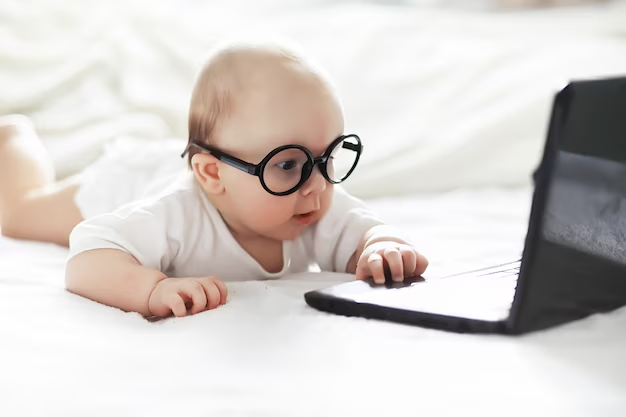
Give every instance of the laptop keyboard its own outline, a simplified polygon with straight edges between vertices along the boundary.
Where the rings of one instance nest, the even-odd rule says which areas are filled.
[[[512,276],[517,277],[519,274],[520,270],[520,266],[519,265],[514,267],[503,270],[485,273],[486,274],[479,274],[478,277],[484,276],[492,278],[505,277]]]
[[[407,287],[389,288],[383,288],[379,291],[369,291],[356,295],[356,301],[361,302],[384,305],[391,307],[404,309],[435,312],[439,314],[480,318],[490,316],[507,317],[514,295],[520,270],[519,263],[506,265],[503,269],[491,269],[486,272],[477,272],[445,278],[431,279],[421,282],[416,282]]]

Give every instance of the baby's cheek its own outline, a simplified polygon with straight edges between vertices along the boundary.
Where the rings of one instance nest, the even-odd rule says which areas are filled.
[[[320,218],[326,215],[329,210],[332,203],[332,201],[333,193],[331,189],[330,191],[326,190],[325,192],[320,195],[320,202],[319,200],[320,208]]]
[[[290,197],[279,197],[268,195],[256,199],[256,200],[247,206],[249,213],[249,218],[254,219],[257,224],[270,226],[271,225],[277,225],[283,223],[293,215],[293,205],[288,201]]]
[[[332,203],[334,192],[334,185],[330,184],[328,184],[327,188],[322,194],[320,199],[320,203],[323,211],[326,212],[330,207]]]

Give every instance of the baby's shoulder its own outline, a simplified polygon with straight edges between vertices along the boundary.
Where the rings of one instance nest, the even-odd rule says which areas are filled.
[[[192,178],[185,176],[180,178],[161,190],[127,204],[117,209],[114,214],[123,217],[150,216],[167,221],[178,219],[186,219],[191,220],[206,213],[205,207],[206,203],[203,201],[202,194]]]
[[[191,216],[206,213],[206,198],[199,187],[192,178],[184,177],[163,191],[154,195],[150,200],[146,201],[146,208],[151,207],[157,209],[169,211],[188,216]]]

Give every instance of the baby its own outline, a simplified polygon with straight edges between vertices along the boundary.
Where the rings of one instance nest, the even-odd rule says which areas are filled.
[[[79,179],[56,184],[49,160],[31,127],[22,117],[0,118],[0,210],[2,232],[7,236],[69,244],[70,251],[66,269],[67,290],[107,305],[149,316],[183,316],[217,308],[227,301],[227,288],[222,281],[278,278],[287,274],[307,271],[316,265],[323,271],[347,272],[383,284],[386,267],[395,281],[423,273],[429,262],[395,230],[381,222],[364,203],[334,186],[347,179],[356,167],[363,148],[359,136],[345,133],[342,109],[336,93],[322,70],[293,50],[276,44],[236,44],[217,48],[201,70],[192,93],[189,116],[189,141],[182,155],[190,166],[158,192],[129,202],[114,210],[94,216],[84,212],[76,195],[89,202],[104,190],[81,186]]]

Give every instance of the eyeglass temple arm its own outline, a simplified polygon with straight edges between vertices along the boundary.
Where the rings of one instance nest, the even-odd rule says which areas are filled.
[[[343,148],[351,150],[356,152],[359,151],[359,148],[362,152],[363,146],[361,145],[355,144],[347,142],[343,142],[342,147]]]
[[[190,143],[185,150],[181,155],[181,158],[184,157],[191,147],[194,146],[204,151],[211,154],[221,161],[233,167],[242,171],[253,175],[257,175],[258,170],[258,166],[251,164],[232,156],[227,155],[215,150],[207,149],[195,143]]]

